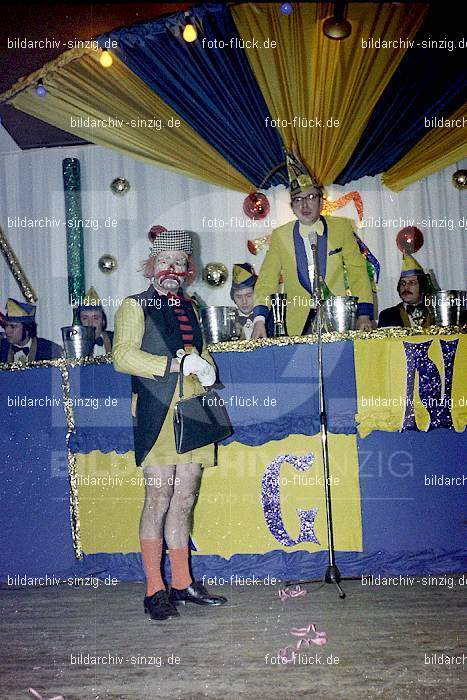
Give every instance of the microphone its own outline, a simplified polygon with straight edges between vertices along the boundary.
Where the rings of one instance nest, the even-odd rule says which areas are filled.
[[[315,306],[317,306],[320,296],[319,270],[318,267],[317,244],[317,235],[316,231],[313,231],[308,234],[308,238],[312,253],[312,264],[309,265],[309,272],[310,280],[312,283],[312,293]]]

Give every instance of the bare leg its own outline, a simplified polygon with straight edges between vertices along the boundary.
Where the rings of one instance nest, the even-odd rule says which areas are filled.
[[[160,565],[162,556],[164,523],[173,493],[174,471],[175,465],[147,466],[144,470],[145,486],[145,501],[140,522],[140,537],[142,561],[146,577],[146,595],[151,596],[158,591],[164,590],[165,586],[162,578]]]
[[[145,490],[145,501],[141,516],[139,533],[141,538],[146,539],[157,539],[162,538],[164,530],[164,524],[173,494],[174,488],[174,481],[175,465],[161,465],[159,466],[149,466],[144,468]]]
[[[187,546],[192,526],[192,516],[193,508],[198,494],[202,471],[200,463],[175,464],[175,469],[174,490],[169,509],[166,516],[164,534],[169,549],[176,549]]]
[[[198,492],[201,476],[201,465],[196,463],[176,464],[174,491],[165,523],[165,537],[169,550],[172,578],[171,584],[173,588],[181,590],[185,589],[193,582],[189,568],[189,556],[188,543],[192,525],[192,516],[193,508]]]

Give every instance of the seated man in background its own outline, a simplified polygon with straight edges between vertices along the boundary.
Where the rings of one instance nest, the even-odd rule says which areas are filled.
[[[91,287],[84,298],[83,303],[78,308],[77,317],[80,325],[87,326],[93,326],[95,330],[95,342],[93,354],[95,356],[104,355],[112,351],[113,336],[113,332],[106,330],[107,326],[107,318],[102,306],[102,303],[95,289]]]
[[[23,364],[41,360],[49,360],[61,357],[63,348],[51,341],[37,336],[37,326],[35,320],[36,306],[20,302],[10,298],[6,305],[6,313],[2,320],[5,330],[5,337],[0,342],[0,362],[5,363],[21,362]]]
[[[257,278],[253,265],[246,263],[234,264],[232,272],[232,284],[230,294],[239,311],[239,320],[242,327],[242,331],[241,340],[250,340],[253,329],[253,324],[254,288]]]
[[[397,291],[402,301],[395,306],[382,310],[379,316],[378,327],[408,327],[417,326],[426,327],[433,324],[433,315],[431,309],[425,302],[425,297],[427,290],[427,280],[424,270],[416,260],[409,254],[403,254],[402,269],[397,287]]]

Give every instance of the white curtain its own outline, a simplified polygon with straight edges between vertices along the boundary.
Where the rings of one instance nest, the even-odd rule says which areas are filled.
[[[40,149],[0,155],[0,223],[39,297],[37,316],[40,335],[61,343],[60,327],[71,324],[72,314],[68,302],[65,221],[62,169],[63,158],[77,157],[81,163],[82,211],[84,222],[86,289],[93,285],[108,304],[109,327],[112,328],[115,309],[121,299],[145,288],[146,283],[137,269],[150,252],[147,232],[152,225],[160,224],[168,228],[184,228],[198,233],[202,265],[214,261],[222,262],[229,268],[229,279],[223,287],[213,289],[199,280],[190,288],[211,305],[230,304],[230,274],[233,263],[249,261],[259,270],[265,251],[254,257],[247,249],[247,240],[261,237],[291,218],[287,192],[283,186],[267,192],[272,207],[268,218],[262,222],[254,222],[242,213],[243,195],[144,164],[104,148],[90,145],[71,148]],[[331,200],[354,189],[360,192],[369,224],[358,233],[379,260],[382,268],[379,286],[379,309],[397,303],[396,285],[400,270],[401,256],[395,244],[396,233],[405,225],[413,223],[423,231],[426,243],[415,256],[424,267],[433,269],[442,288],[465,289],[465,214],[461,205],[465,193],[453,188],[451,177],[455,170],[467,166],[467,161],[446,169],[396,194],[383,187],[378,178],[363,178],[344,187],[332,186],[327,189]],[[4,260],[0,257],[0,305],[3,310],[7,297],[23,298]],[[104,254],[114,255],[118,262],[117,271],[107,275],[98,270],[98,259]],[[132,185],[128,195],[116,196],[110,190],[110,182],[118,176],[125,177]],[[357,218],[352,203],[334,214]],[[35,226],[25,226],[24,218],[37,221]],[[47,218],[49,225],[41,227],[38,222]]]

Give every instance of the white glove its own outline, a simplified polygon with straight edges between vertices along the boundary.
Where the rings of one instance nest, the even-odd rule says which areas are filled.
[[[214,367],[196,353],[193,352],[186,357],[183,364],[183,372],[185,376],[192,374],[196,374],[203,387],[208,387],[215,383],[216,377],[216,373]]]

